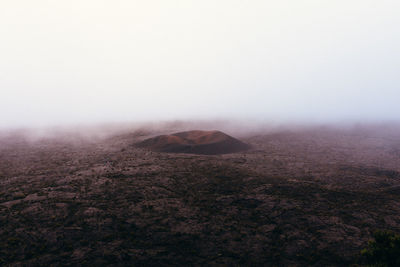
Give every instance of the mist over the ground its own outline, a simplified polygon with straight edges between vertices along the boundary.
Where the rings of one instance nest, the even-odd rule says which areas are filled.
[[[372,1],[323,1],[319,0],[295,1],[160,1],[107,1],[103,0],[43,1],[18,0],[0,2],[0,128],[107,123],[139,122],[165,120],[250,119],[255,121],[311,123],[338,122],[367,122],[398,121],[400,109],[398,103],[400,96],[398,70],[400,66],[400,2],[392,0]]]

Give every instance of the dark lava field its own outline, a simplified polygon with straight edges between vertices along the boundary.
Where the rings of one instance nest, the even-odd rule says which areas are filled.
[[[357,126],[344,128],[319,127],[242,132],[238,136],[233,132],[228,132],[253,148],[243,152],[220,155],[203,155],[155,152],[134,146],[146,138],[172,133],[171,129],[135,129],[96,138],[83,137],[78,134],[42,136],[33,139],[20,132],[3,134],[0,140],[0,265],[5,266],[339,266],[364,265],[360,251],[366,247],[375,230],[387,230],[400,234],[400,128],[388,126]]]

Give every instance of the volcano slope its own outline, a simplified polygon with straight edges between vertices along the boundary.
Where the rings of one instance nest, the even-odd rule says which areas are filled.
[[[137,144],[138,147],[147,148],[153,151],[161,152],[180,153],[200,154],[209,155],[225,154],[245,151],[251,148],[250,146],[220,131],[203,131],[196,130],[192,131],[181,132],[169,135],[161,135],[153,138],[147,139]]]
[[[32,141],[14,134],[0,138],[0,266],[350,266],[361,262],[360,251],[367,246],[373,232],[378,229],[400,233],[400,128],[391,130],[380,127],[348,130],[328,129],[283,130],[272,133],[263,131],[241,136],[242,140],[256,148],[244,152],[219,155],[204,155],[156,152],[131,145],[165,132],[180,132],[190,127],[125,132],[99,139],[82,139],[78,136],[48,137]]]

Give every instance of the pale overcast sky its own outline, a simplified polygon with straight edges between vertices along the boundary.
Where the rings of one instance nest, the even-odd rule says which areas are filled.
[[[247,0],[144,0],[70,0],[66,1],[48,0],[5,0],[0,2],[0,127],[10,127],[61,124],[169,119],[252,118],[280,121],[305,121],[400,120],[400,1],[396,0]]]

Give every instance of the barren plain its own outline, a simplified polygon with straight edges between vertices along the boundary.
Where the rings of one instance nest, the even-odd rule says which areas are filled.
[[[0,265],[9,266],[251,266],[348,266],[354,264],[362,264],[361,249],[365,248],[374,230],[390,230],[400,234],[400,128],[396,126],[358,126],[345,128],[321,127],[242,132],[237,138],[253,147],[249,151],[220,155],[203,155],[155,152],[135,147],[136,143],[153,136],[173,133],[171,129],[139,129],[117,133],[99,138],[83,138],[78,135],[41,137],[32,140],[22,133],[3,134],[0,140]]]

